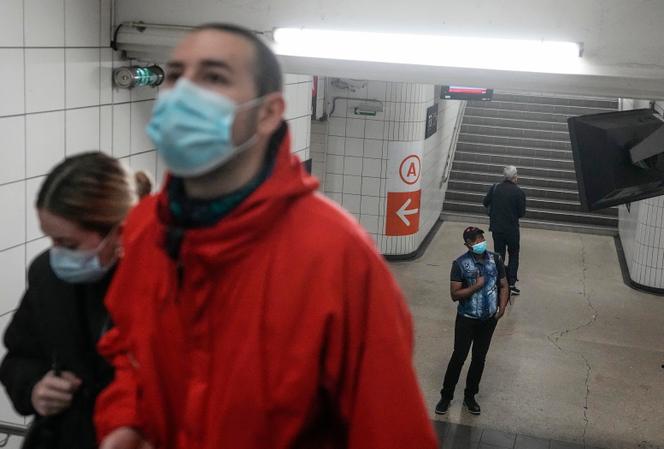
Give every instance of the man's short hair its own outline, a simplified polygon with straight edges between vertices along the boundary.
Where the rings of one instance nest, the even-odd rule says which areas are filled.
[[[503,170],[503,175],[506,180],[510,180],[517,176],[517,169],[515,166],[509,165],[511,166],[505,166]]]
[[[246,28],[236,25],[224,23],[208,23],[196,27],[196,31],[214,30],[224,32],[241,36],[250,42],[253,46],[255,50],[254,73],[254,80],[258,97],[264,96],[269,93],[282,91],[282,85],[283,85],[281,68],[275,54],[264,41],[259,38],[254,32]]]

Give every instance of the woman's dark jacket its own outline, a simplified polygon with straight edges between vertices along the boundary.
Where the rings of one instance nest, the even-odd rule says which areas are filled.
[[[36,416],[31,435],[26,441],[25,449],[47,448],[52,449],[91,449],[97,447],[92,417],[96,396],[113,378],[112,368],[96,353],[96,343],[110,324],[103,300],[112,276],[112,270],[99,282],[84,284],[69,284],[58,279],[50,267],[48,250],[37,257],[28,269],[28,287],[5,333],[4,340],[7,352],[0,367],[0,378],[17,412],[23,415],[37,415],[31,403],[31,393],[34,386],[47,372],[55,367],[62,371],[71,371],[83,381],[74,397],[71,407],[59,414],[49,417]]]

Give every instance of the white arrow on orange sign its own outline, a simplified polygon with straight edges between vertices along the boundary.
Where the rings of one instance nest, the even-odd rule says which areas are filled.
[[[418,208],[409,210],[407,209],[413,200],[409,197],[406,202],[397,210],[396,214],[402,221],[406,226],[410,226],[410,220],[406,216],[416,214],[420,211]]]

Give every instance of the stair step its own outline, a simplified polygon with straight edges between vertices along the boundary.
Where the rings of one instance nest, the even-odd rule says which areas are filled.
[[[587,225],[576,223],[567,223],[528,219],[520,219],[520,224],[522,228],[531,228],[544,229],[565,232],[569,232],[600,235],[605,235],[616,236],[618,231],[616,227],[612,226]],[[470,224],[489,224],[489,217],[484,215],[442,210],[441,217],[444,221],[459,222]]]
[[[465,113],[463,120],[463,124],[493,126],[512,128],[527,129],[547,131],[555,131],[568,133],[568,126],[566,122],[555,122],[531,120],[494,117],[485,117],[472,115]]]
[[[517,120],[527,120],[567,124],[568,114],[533,112],[527,112],[505,109],[491,108],[473,107],[472,105],[468,105],[465,110],[465,114],[471,115],[476,117],[491,118],[497,118]]]
[[[534,168],[548,168],[574,171],[574,162],[570,159],[561,159],[523,156],[504,154],[497,154],[490,152],[481,153],[479,152],[470,152],[460,151],[457,149],[455,160],[457,161],[486,163],[499,166],[514,165],[521,171],[521,168],[529,167]]]
[[[482,143],[475,143],[459,142],[457,145],[457,152],[462,151],[470,153],[486,153],[500,155],[518,156],[538,158],[547,158],[573,161],[573,155],[571,151],[567,150],[561,150],[534,148],[515,146],[510,146]]]
[[[614,98],[600,98],[578,97],[571,96],[567,97],[563,96],[559,97],[555,97],[537,94],[530,94],[503,92],[494,92],[493,101],[500,101],[528,103],[569,106],[575,106],[618,110],[618,100]]]
[[[519,177],[524,176],[534,178],[564,179],[576,182],[575,170],[549,168],[529,167],[519,167]],[[471,162],[455,160],[452,167],[452,171],[456,170],[471,171],[490,173],[494,172],[500,176],[502,176],[502,166],[497,166],[493,164],[485,162]]]
[[[555,211],[536,208],[528,208],[526,214],[525,218],[537,220],[568,223],[574,223],[587,224],[611,227],[617,227],[618,221],[617,217],[610,217],[584,212],[580,212],[570,213],[562,211]],[[466,212],[478,215],[486,214],[486,210],[483,205],[469,202],[446,200],[443,207],[443,211],[449,211]]]
[[[579,196],[577,190],[566,189],[543,188],[523,185],[520,180],[519,185],[528,198],[545,198],[555,200],[569,201],[579,203]],[[480,182],[464,180],[450,180],[448,183],[448,191],[453,190],[468,192],[478,192],[485,195],[494,183],[486,182]]]
[[[500,136],[496,136],[476,134],[460,133],[458,139],[459,142],[470,143],[484,143],[508,146],[528,147],[546,149],[555,149],[571,151],[571,145],[569,139],[565,140],[555,140],[524,138],[515,138]]]
[[[550,140],[565,141],[569,141],[569,133],[567,130],[563,131],[552,131],[538,130],[501,126],[481,125],[467,124],[464,118],[461,128],[461,133],[466,134],[475,134],[491,136],[499,136],[515,138],[526,138]]]
[[[541,177],[534,177],[523,174],[519,174],[519,184],[522,186],[530,186],[544,189],[549,188],[575,190],[578,188],[577,181],[569,179],[560,179]],[[459,181],[469,181],[493,183],[502,182],[504,178],[501,172],[490,173],[483,171],[463,170],[457,169],[451,171],[450,180]]]
[[[542,198],[527,196],[527,208],[537,209],[560,212],[566,212],[571,214],[582,213],[586,212],[578,201],[570,201],[555,199]],[[446,200],[478,204],[482,205],[486,192],[479,192],[455,190],[448,190],[445,195]],[[597,215],[611,217],[618,217],[618,208],[608,208],[591,213]]]
[[[610,112],[614,112],[616,109],[608,108],[603,108],[576,106],[537,104],[503,101],[492,101],[483,102],[475,101],[469,102],[470,106],[476,107],[480,107],[487,109],[497,109],[514,110],[524,112],[537,112],[563,114],[570,116],[574,116]]]

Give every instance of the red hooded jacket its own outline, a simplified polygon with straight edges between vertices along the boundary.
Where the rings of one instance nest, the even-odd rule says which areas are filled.
[[[413,340],[411,319],[401,293],[373,243],[356,222],[332,202],[315,192],[317,181],[304,172],[298,159],[290,153],[288,135],[281,142],[272,175],[232,212],[212,227],[186,231],[178,261],[171,260],[163,248],[166,223],[157,215],[157,204],[166,194],[144,200],[131,214],[125,230],[125,255],[105,301],[116,327],[101,340],[100,351],[116,366],[116,380],[99,396],[95,418],[100,440],[119,426],[137,427],[157,449],[288,449],[292,448],[433,449],[437,446],[412,365]]]

